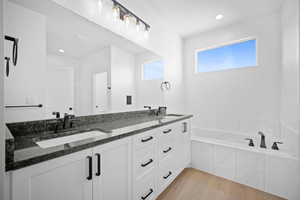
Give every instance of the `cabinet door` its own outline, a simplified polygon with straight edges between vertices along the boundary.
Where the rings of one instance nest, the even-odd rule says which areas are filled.
[[[92,181],[87,179],[89,167],[88,166],[88,159],[87,157],[92,155],[92,150],[86,150],[80,152],[58,158],[25,168],[18,170],[12,172],[12,195],[11,193],[12,200],[92,200]]]
[[[176,167],[178,171],[179,172],[190,164],[191,160],[191,149],[190,130],[190,125],[189,121],[183,121],[185,122],[180,122],[176,124],[176,156],[177,158]]]
[[[93,200],[131,200],[131,161],[132,163],[131,154],[131,141],[129,137],[124,139],[120,140],[110,143],[94,148],[93,152],[94,156],[94,169],[95,175],[93,179]]]

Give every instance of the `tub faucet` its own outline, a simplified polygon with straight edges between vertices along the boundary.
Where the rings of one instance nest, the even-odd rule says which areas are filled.
[[[263,132],[259,131],[258,133],[261,137],[261,141],[260,146],[262,148],[266,148],[265,139],[265,134],[264,136]]]

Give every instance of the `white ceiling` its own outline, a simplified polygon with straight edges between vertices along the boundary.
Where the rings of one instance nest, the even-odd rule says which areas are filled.
[[[59,6],[54,2],[47,0],[9,0],[24,7],[25,7],[40,13],[46,16],[47,24],[47,52],[62,55],[58,50],[61,49],[65,50],[64,56],[68,56],[74,58],[81,58],[87,55],[110,45],[117,46],[134,54],[147,51],[145,49],[122,37],[115,34],[110,31],[83,18]]]
[[[141,0],[143,5],[147,5],[152,8],[155,13],[161,17],[161,19],[171,30],[176,32],[183,37],[187,37],[196,33],[206,31],[240,21],[246,19],[270,13],[280,9],[281,5],[284,0]],[[223,14],[224,18],[221,20],[216,20],[215,17],[218,14]]]

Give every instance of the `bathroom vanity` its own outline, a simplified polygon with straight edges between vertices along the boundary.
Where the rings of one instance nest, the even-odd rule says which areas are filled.
[[[176,177],[182,170],[190,164],[190,121],[191,115],[156,115],[150,110],[124,113],[118,113],[81,117],[77,117],[77,125],[70,130],[61,130],[55,133],[47,128],[38,134],[37,127],[41,127],[41,123],[48,124],[54,124],[49,121],[43,121],[23,123],[8,124],[8,127],[15,136],[15,141],[10,141],[15,150],[7,156],[13,156],[7,160],[7,174],[9,181],[11,200],[88,200],[92,199],[115,200],[144,200],[155,199]],[[22,135],[22,129],[24,132],[32,130],[32,134]]]

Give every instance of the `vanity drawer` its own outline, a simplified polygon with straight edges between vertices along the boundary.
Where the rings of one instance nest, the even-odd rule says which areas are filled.
[[[154,173],[151,173],[144,178],[136,182],[136,190],[134,193],[134,199],[137,200],[154,200],[156,196],[157,192],[156,182]]]
[[[159,161],[160,161],[166,158],[167,157],[172,155],[175,149],[175,147],[174,142],[170,141],[172,142],[167,142],[159,146],[159,151],[158,149],[159,153],[158,151]]]
[[[152,172],[155,167],[157,160],[156,156],[155,146],[149,146],[149,147],[142,149],[141,149],[135,153],[134,158],[135,156],[134,166],[134,170],[135,178],[136,180],[140,179],[144,176]]]
[[[164,162],[164,163],[160,168],[158,174],[158,191],[160,192],[164,190],[171,182],[174,179],[175,173],[174,167],[170,163]]]
[[[157,135],[157,131],[156,130],[152,130],[147,132],[146,132],[143,134],[138,135],[134,137],[133,142],[135,149],[139,149],[144,148],[148,146],[154,146],[155,143],[157,138],[156,139]]]

